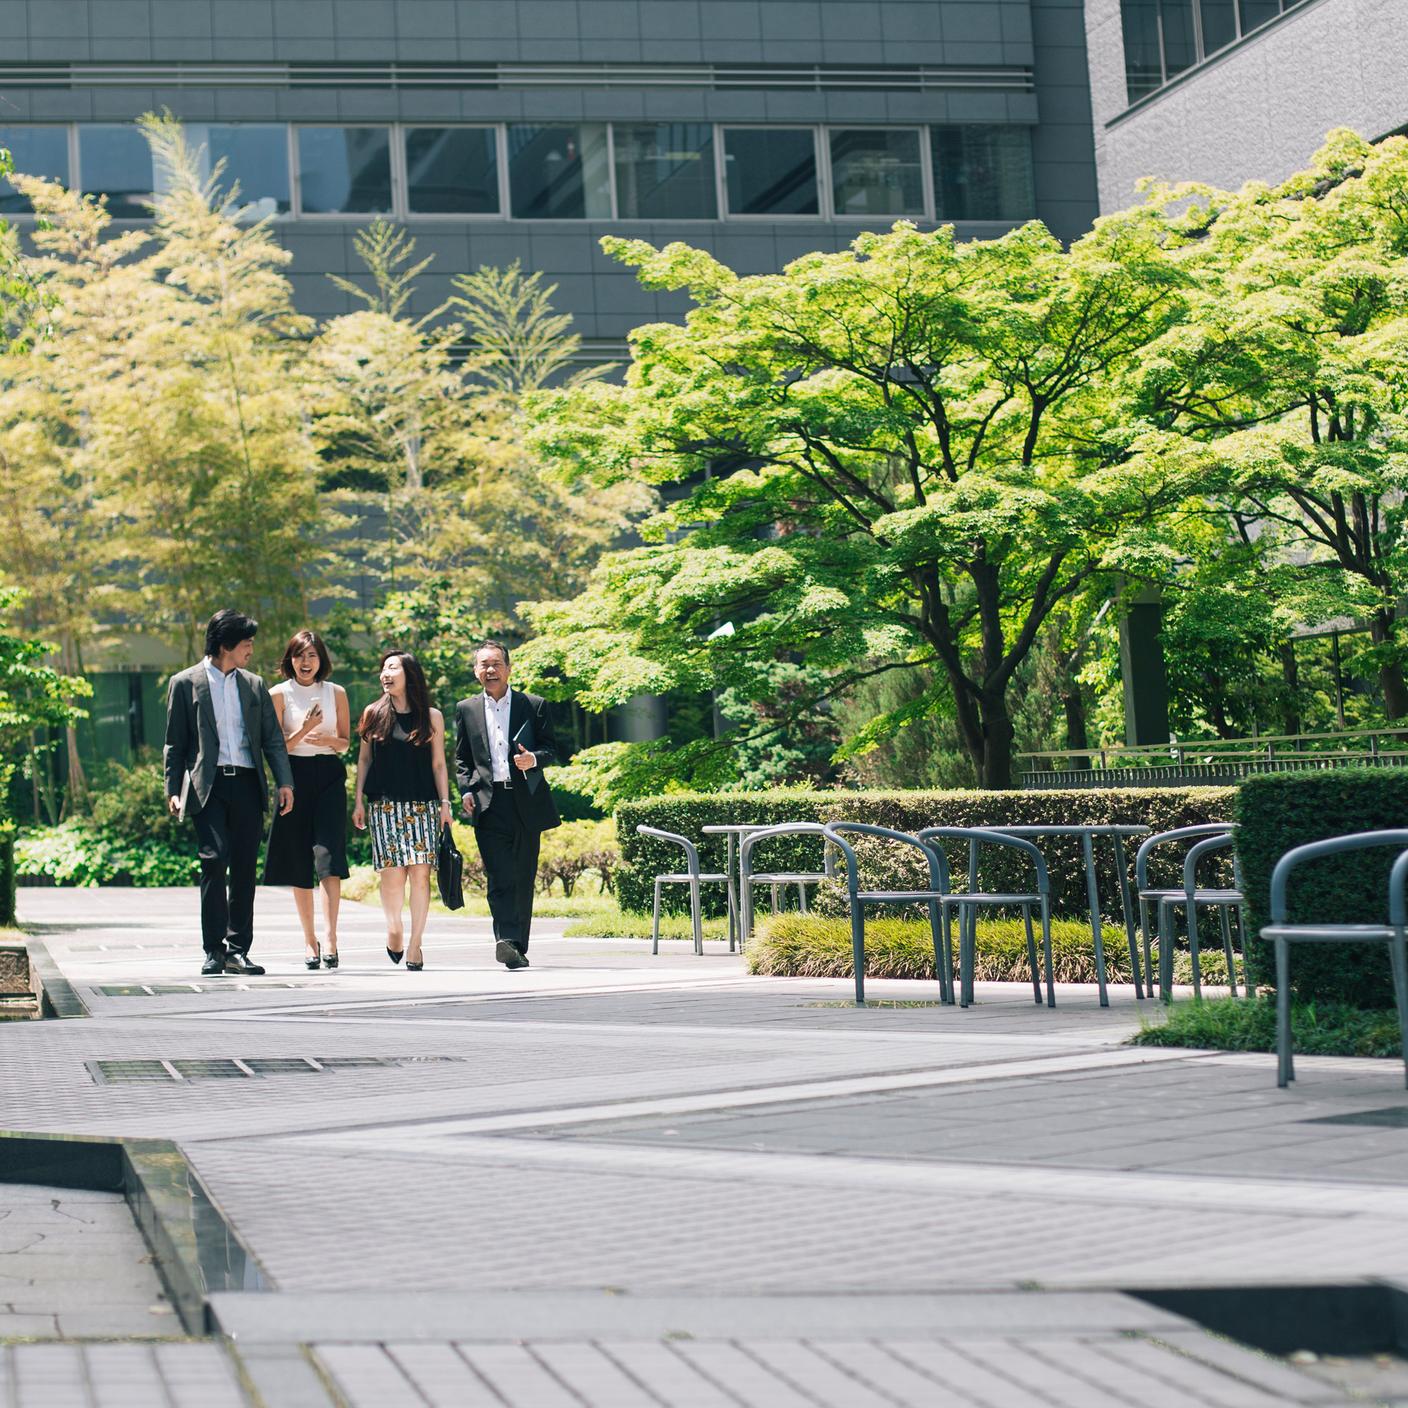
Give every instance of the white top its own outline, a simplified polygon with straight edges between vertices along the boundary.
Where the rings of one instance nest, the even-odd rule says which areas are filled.
[[[322,718],[315,730],[335,734],[337,722],[336,693],[332,682],[327,680],[307,687],[290,678],[273,686],[270,693],[283,698],[283,729],[286,739],[290,738],[302,728],[309,710],[315,701],[321,704]],[[336,755],[336,750],[324,744],[314,744],[305,738],[287,749],[290,756],[315,756]]]
[[[252,769],[254,764],[241,707],[235,669],[226,674],[217,669],[212,660],[206,656],[205,666],[210,688],[216,723],[218,740],[217,766],[235,766]]]
[[[498,783],[510,780],[509,762],[510,744],[508,733],[511,707],[511,690],[507,690],[497,703],[485,692],[483,696],[484,701],[486,729],[492,760],[493,780]]]

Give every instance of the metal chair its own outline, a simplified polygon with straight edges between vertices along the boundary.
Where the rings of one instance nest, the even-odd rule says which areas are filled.
[[[1389,922],[1383,925],[1351,923],[1293,924],[1287,921],[1287,891],[1291,873],[1298,865],[1329,855],[1381,846],[1408,847],[1408,830],[1387,830],[1338,837],[1296,846],[1281,857],[1274,867],[1271,880],[1271,924],[1260,929],[1260,938],[1274,943],[1277,1021],[1277,1085],[1283,1089],[1294,1079],[1290,1006],[1290,945],[1298,942],[1321,943],[1384,943],[1388,948],[1405,1065],[1405,1088],[1408,1084],[1408,919],[1408,849],[1397,857],[1390,872],[1388,902]]]
[[[1242,913],[1245,900],[1237,857],[1233,851],[1234,888],[1199,888],[1196,884],[1196,869],[1204,856],[1234,847],[1235,833],[1230,831],[1198,841],[1189,850],[1185,859],[1182,891],[1163,891],[1158,901],[1160,999],[1168,1003],[1172,998],[1175,934],[1174,910],[1182,904],[1187,912],[1194,996],[1201,997],[1201,987],[1197,914],[1199,907],[1219,909],[1224,950],[1231,996],[1237,996],[1235,961],[1231,935],[1231,911],[1238,910],[1238,928],[1242,935],[1245,967],[1245,931]],[[1250,982],[1247,978],[1247,996],[1252,995]]]
[[[753,888],[767,884],[772,892],[772,913],[778,913],[778,888],[795,885],[798,892],[800,913],[808,913],[807,886],[819,883],[835,875],[834,849],[822,841],[822,870],[818,872],[790,871],[772,871],[754,872],[751,868],[752,851],[757,844],[767,839],[785,835],[813,835],[825,838],[826,828],[823,823],[798,822],[780,824],[749,833],[741,841],[739,864],[740,948],[751,938],[753,929]]]
[[[1170,844],[1193,843],[1199,839],[1230,834],[1233,823],[1218,822],[1185,826],[1149,836],[1141,844],[1135,857],[1135,884],[1138,903],[1139,925],[1143,938],[1144,976],[1151,992],[1154,984],[1153,953],[1153,932],[1150,922],[1150,905],[1156,905],[1166,897],[1183,895],[1183,890],[1172,888],[1151,888],[1148,883],[1149,856],[1159,847]]]
[[[738,922],[738,906],[732,877],[724,873],[704,873],[700,871],[698,849],[686,837],[644,825],[637,825],[638,834],[680,846],[685,852],[687,871],[682,873],[663,873],[655,876],[652,936],[652,954],[658,954],[662,888],[664,884],[688,884],[690,888],[690,905],[695,953],[702,955],[703,948],[700,887],[704,883],[722,883],[726,885],[728,913],[730,953],[733,949]]]
[[[864,905],[869,904],[892,905],[927,905],[929,913],[941,1003],[953,1003],[952,960],[947,914],[941,903],[947,892],[949,879],[947,863],[942,851],[907,833],[883,827],[857,822],[832,822],[822,828],[826,839],[837,847],[845,860],[851,925],[856,1006],[864,1006],[865,951],[864,946]],[[853,846],[845,839],[845,835],[863,835],[915,846],[925,856],[930,884],[928,890],[860,891],[857,858]]]
[[[1028,953],[1036,1004],[1042,1003],[1041,970],[1037,960],[1031,910],[1035,904],[1041,911],[1043,957],[1045,961],[1047,1006],[1055,1006],[1051,938],[1051,901],[1049,875],[1043,858],[1035,844],[1021,837],[984,829],[940,826],[927,828],[916,834],[922,840],[967,840],[969,847],[968,892],[948,894],[942,900],[946,920],[948,907],[958,907],[960,927],[960,1006],[967,1008],[973,999],[977,912],[981,906],[1021,907],[1025,925]],[[982,845],[1000,846],[1018,851],[1030,857],[1035,867],[1036,885],[1034,892],[988,892],[978,890],[979,852]]]

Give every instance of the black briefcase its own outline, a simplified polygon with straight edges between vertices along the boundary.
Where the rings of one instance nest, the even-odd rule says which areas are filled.
[[[438,851],[437,880],[441,902],[450,910],[457,910],[464,907],[463,886],[463,859],[456,845],[449,825],[443,825],[441,832]]]

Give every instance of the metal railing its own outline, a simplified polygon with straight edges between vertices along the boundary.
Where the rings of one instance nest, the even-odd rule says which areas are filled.
[[[1172,740],[1166,744],[1018,753],[1024,789],[1212,785],[1221,785],[1255,774],[1365,766],[1393,767],[1408,766],[1408,724],[1378,728],[1229,739]]]

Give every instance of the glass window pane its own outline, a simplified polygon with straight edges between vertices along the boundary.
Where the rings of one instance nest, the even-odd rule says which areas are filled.
[[[545,125],[515,124],[508,127],[509,169],[512,214],[515,218],[604,219],[610,217],[610,191],[605,124]]]
[[[831,168],[836,214],[845,216],[890,215],[923,215],[924,207],[919,132],[869,129],[841,129],[830,133]]]
[[[1192,0],[1161,0],[1163,48],[1165,75],[1169,79],[1194,65],[1197,61],[1193,27]]]
[[[810,129],[753,128],[728,130],[725,134],[725,161],[729,211],[733,214],[767,215],[818,214],[819,208],[814,139]]]
[[[1021,220],[1033,217],[1035,210],[1030,128],[1021,126],[960,125],[930,128],[937,216],[941,220]]]
[[[1277,17],[1281,11],[1282,7],[1278,0],[1240,0],[1241,28],[1244,34]]]
[[[618,208],[621,218],[672,219],[714,219],[717,213],[712,127],[706,124],[662,123],[640,125],[616,124],[613,131]]]
[[[86,193],[108,196],[108,211],[115,219],[145,218],[151,215],[147,205],[154,193],[153,165],[149,146],[143,133],[134,125],[89,124],[79,126],[79,158],[81,190]]]
[[[68,130],[63,126],[0,127],[0,147],[10,151],[13,170],[22,174],[55,179],[67,185],[70,179],[68,167]],[[0,213],[25,213],[31,209],[29,202],[7,181],[0,179]]]
[[[1235,0],[1200,0],[1203,52],[1204,56],[1210,55],[1232,43],[1237,37],[1235,7]]]
[[[297,130],[301,210],[305,213],[389,213],[392,208],[389,131],[386,127],[301,127]]]
[[[198,156],[202,175],[208,178],[218,164],[224,163],[219,185],[226,193],[238,185],[237,204],[248,218],[260,218],[288,212],[290,208],[290,182],[286,127],[273,124],[210,124],[186,123],[187,143]]]
[[[1122,0],[1122,21],[1128,101],[1132,103],[1156,90],[1163,82],[1158,20],[1158,0]]]
[[[409,208],[413,212],[491,214],[499,211],[496,135],[492,128],[448,128],[414,127],[406,131],[406,154]]]

